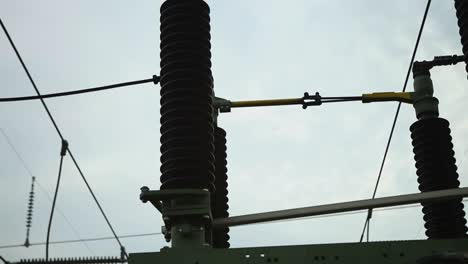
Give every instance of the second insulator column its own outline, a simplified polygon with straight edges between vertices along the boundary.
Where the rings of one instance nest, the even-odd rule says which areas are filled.
[[[425,192],[448,189],[458,188],[460,184],[458,177],[456,162],[454,155],[452,140],[448,121],[439,117],[438,101],[433,95],[434,91],[430,74],[429,69],[417,69],[413,68],[414,82],[413,105],[416,111],[417,121],[411,125],[410,129],[419,185],[419,191]],[[436,239],[461,238],[466,236],[467,229],[466,225],[465,214],[463,207],[462,198],[455,198],[455,199],[432,201],[422,203],[427,238],[432,239]]]
[[[460,184],[458,180],[457,168],[455,162],[453,147],[450,134],[449,123],[447,120],[440,118],[429,118],[417,121],[410,127],[413,147],[414,151],[418,178],[419,188],[421,192],[458,188]],[[426,234],[429,239],[460,238],[465,237],[467,231],[465,215],[463,208],[462,198],[458,198],[437,202],[430,202],[422,203],[426,230]]]
[[[227,155],[226,134],[225,130],[217,126],[214,131],[215,139],[215,177],[216,175],[215,184],[216,191],[212,195],[212,202],[211,200],[213,218],[225,218],[229,216],[228,209],[229,209],[228,202],[228,194]],[[224,227],[222,228],[214,229],[212,236],[212,244],[214,248],[229,248],[230,245],[229,240],[229,227]]]
[[[161,5],[160,29],[161,33],[160,55],[161,77],[160,81],[161,87],[161,120],[161,189],[190,188],[197,188],[214,190],[214,147],[212,105],[213,83],[211,68],[210,35],[210,19],[208,6],[203,0],[168,0]]]

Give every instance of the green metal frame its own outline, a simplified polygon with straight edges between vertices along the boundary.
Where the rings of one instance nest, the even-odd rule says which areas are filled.
[[[453,259],[459,259],[468,258],[468,238],[466,239],[432,240],[392,241],[378,242],[328,244],[266,247],[220,249],[203,248],[199,249],[189,249],[163,248],[160,252],[140,253],[130,254],[129,264],[146,264],[150,263],[167,264],[239,264],[272,263],[304,264],[317,263],[325,264],[330,263],[347,263],[351,264],[366,263],[378,264],[393,263],[431,263],[442,257]],[[438,264],[447,262],[434,262]],[[462,261],[458,263],[467,263]]]

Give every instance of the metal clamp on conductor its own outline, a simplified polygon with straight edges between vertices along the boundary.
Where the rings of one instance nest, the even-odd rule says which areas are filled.
[[[69,145],[67,140],[62,140],[62,142],[60,154],[61,156],[65,156],[68,149],[68,147]]]
[[[154,75],[152,76],[152,80],[154,84],[158,84],[161,78],[160,76]]]
[[[360,101],[362,98],[362,96],[352,96],[330,97],[323,97],[317,92],[313,95],[308,94],[310,93],[305,92],[303,97],[299,98],[270,99],[264,100],[235,101],[230,101],[223,98],[215,97],[213,105],[217,109],[222,113],[230,112],[231,108],[252,107],[272,106],[295,105],[302,105],[302,108],[305,109],[309,106],[319,106],[323,103],[343,102],[354,101]]]
[[[322,104],[322,98],[318,92],[317,92],[312,96],[308,94],[310,93],[305,92],[304,95],[302,102],[302,108],[305,109],[309,106],[317,106]],[[311,101],[305,101],[307,100],[313,100]]]
[[[317,91],[313,96],[306,92],[305,92],[303,97],[299,98],[272,99],[262,100],[238,101],[230,101],[226,99],[217,97],[214,98],[214,106],[221,113],[231,112],[231,108],[252,107],[272,106],[295,105],[302,105],[302,109],[307,109],[308,106],[319,106],[325,103],[360,101],[364,103],[377,102],[399,102],[412,104],[414,100],[414,96],[413,93],[405,92],[382,92],[366,94],[362,94],[361,96],[349,96],[327,97],[322,97]]]

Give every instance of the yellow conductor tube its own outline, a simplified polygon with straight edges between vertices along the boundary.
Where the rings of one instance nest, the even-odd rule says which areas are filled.
[[[362,102],[365,103],[376,102],[395,101],[412,104],[413,102],[413,98],[412,93],[408,92],[380,92],[376,93],[364,94],[362,96]]]

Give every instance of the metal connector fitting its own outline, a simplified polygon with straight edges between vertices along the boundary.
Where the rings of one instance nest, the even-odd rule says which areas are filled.
[[[208,235],[206,234],[205,230],[212,226],[212,219],[210,193],[207,189],[178,189],[156,190],[150,190],[147,186],[141,187],[140,201],[149,202],[155,206],[162,215],[165,225],[162,230],[167,243],[172,240],[172,247],[206,247],[205,239]]]
[[[149,190],[150,191],[149,187],[145,186],[142,186],[140,189],[141,193],[140,194],[140,200],[144,203],[148,202],[148,200],[146,194]]]
[[[68,147],[69,145],[67,140],[62,140],[60,155],[63,156],[65,156],[68,149]]]
[[[154,84],[158,84],[161,78],[160,76],[154,75],[153,74],[152,79]]]
[[[439,113],[438,106],[439,100],[433,96],[434,93],[433,84],[429,74],[422,74],[414,76],[414,83],[413,104],[416,114],[417,118],[420,119],[438,117]]]
[[[223,98],[215,97],[214,96],[214,100],[213,105],[216,112],[219,108],[219,112],[222,113],[231,112],[231,101],[228,100]]]

